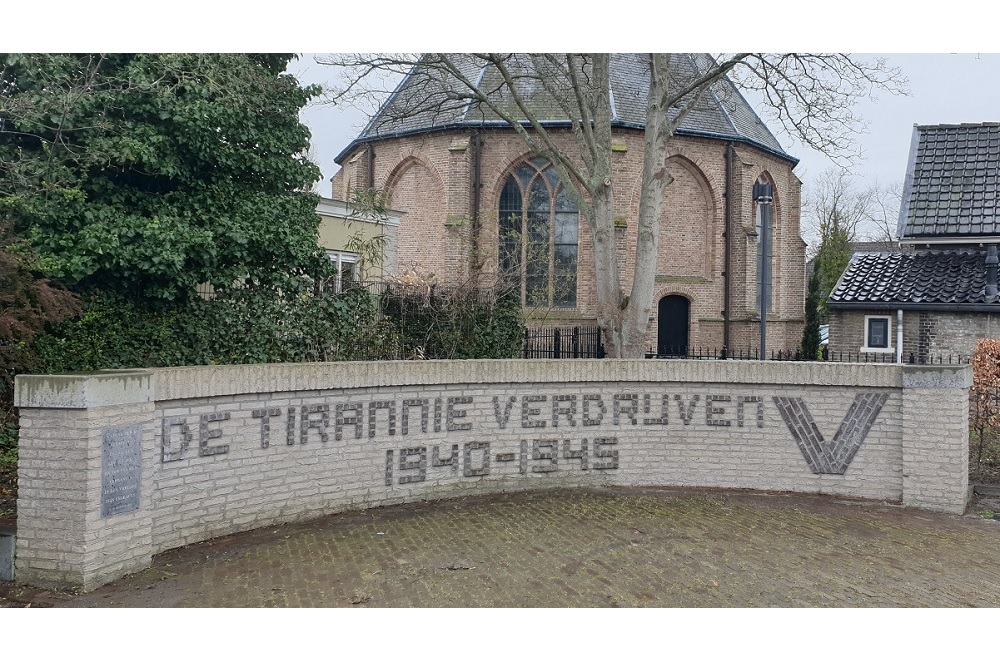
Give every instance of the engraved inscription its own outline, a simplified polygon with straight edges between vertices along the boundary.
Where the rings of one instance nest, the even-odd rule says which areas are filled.
[[[402,435],[409,435],[409,411],[411,407],[420,407],[420,432],[427,433],[429,417],[429,412],[428,399],[403,399],[402,416]]]
[[[102,429],[102,475],[101,498],[101,516],[106,517],[137,510],[140,506],[140,489],[142,462],[141,447],[142,425],[127,425]]]
[[[467,414],[467,410],[457,410],[454,405],[467,405],[472,403],[472,397],[449,397],[447,400],[447,406],[446,427],[447,431],[464,430],[470,430],[473,424],[458,422],[457,420],[466,418]]]
[[[281,412],[280,408],[269,408],[265,409],[254,409],[250,415],[256,419],[261,419],[260,433],[261,435],[261,448],[265,449],[269,448],[270,442],[270,418],[280,416]]]
[[[582,399],[582,422],[584,426],[600,426],[606,411],[605,405],[600,395],[594,394],[585,394]],[[596,417],[590,416],[590,407],[591,403],[596,404]]]
[[[516,401],[516,397],[510,397],[503,408],[500,407],[500,397],[494,396],[492,399],[493,409],[495,418],[498,425],[501,429],[505,429],[510,417],[512,408]]]
[[[541,395],[531,395],[522,397],[522,428],[544,428],[546,425],[546,421],[541,419],[533,419],[541,414],[541,409],[536,407],[530,407],[531,403],[545,402],[547,398]]]
[[[580,450],[571,448],[570,439],[563,440],[563,458],[567,460],[579,459],[581,468],[584,471],[588,469],[588,446],[587,439],[583,438]]]
[[[593,469],[618,469],[619,465],[619,450],[617,449],[618,437],[603,437],[594,439],[594,457],[599,460],[593,463]]]
[[[532,459],[536,461],[544,460],[549,462],[548,464],[534,465],[530,468],[532,472],[541,473],[557,472],[557,457],[559,446],[559,441],[555,439],[545,439],[543,440],[533,440],[532,445]]]
[[[635,442],[640,457],[649,451],[705,442],[706,432],[714,429],[779,428],[775,419],[764,420],[765,405],[775,405],[813,474],[845,474],[889,394],[876,392],[858,393],[831,442],[824,439],[802,398],[778,396],[740,395],[721,386],[690,393],[679,386],[675,394],[668,383],[657,393],[644,393],[640,388],[611,391],[587,388],[591,393],[499,394],[436,392],[425,398],[371,398],[367,389],[354,394],[337,390],[337,402],[269,408],[267,399],[234,412],[208,409],[204,414],[163,417],[160,427],[161,462],[166,463],[196,456],[189,451],[197,428],[199,457],[223,455],[243,443],[255,443],[259,428],[260,449],[269,449],[272,443],[271,427],[284,417],[286,444],[311,444],[332,454],[322,465],[351,465],[367,452],[372,439],[383,438],[394,447],[386,451],[385,481],[388,486],[454,478],[517,474],[592,474],[619,470],[622,433],[630,433],[625,442]],[[717,460],[699,453],[697,459],[716,464]],[[674,421],[670,423],[671,404],[677,405]],[[615,437],[603,430],[613,424]],[[515,434],[505,442],[501,431]],[[365,441],[336,445],[346,439]],[[453,432],[474,432],[455,438]],[[246,462],[245,453],[234,462]]]
[[[330,439],[327,432],[330,422],[329,416],[330,412],[328,404],[317,404],[309,406],[302,405],[300,409],[300,444],[304,445],[308,443],[309,430],[314,429],[319,433],[321,442],[326,442]]]
[[[345,426],[354,426],[354,438],[359,440],[362,436],[363,427],[362,423],[363,417],[363,404],[359,402],[353,403],[337,404],[335,412],[335,440],[339,441],[343,439],[343,431]],[[346,413],[353,413],[352,416],[346,416]]]
[[[451,448],[451,455],[448,459],[441,458],[439,453],[440,447],[435,445],[432,449],[432,467],[451,467],[454,472],[458,470],[459,456],[459,446],[455,443]]]
[[[566,425],[576,427],[576,422],[575,417],[577,409],[577,397],[574,395],[557,395],[552,397],[552,427],[558,427],[560,423],[559,419],[560,415],[564,416]],[[570,404],[568,406],[560,405],[566,403]]]
[[[490,470],[490,442],[470,442],[465,444],[463,453],[464,465],[464,469],[463,473],[465,477],[480,476],[485,476],[489,474]],[[477,467],[473,461],[473,452],[477,452],[481,461]]]
[[[668,425],[669,394],[661,394],[660,414],[659,418],[643,417],[643,425]],[[651,410],[650,394],[643,394],[643,413],[649,415]]]
[[[204,414],[200,416],[199,440],[199,456],[212,456],[229,452],[229,445],[223,445],[209,446],[208,441],[212,439],[216,439],[221,437],[222,433],[221,429],[213,429],[209,428],[209,423],[230,420],[230,412],[214,413]]]
[[[387,410],[387,434],[391,436],[396,434],[396,406],[395,401],[373,401],[369,403],[368,415],[369,415],[368,438],[374,438],[376,434],[376,419],[378,410]]]
[[[616,426],[620,424],[620,415],[628,415],[630,425],[637,425],[637,420],[636,415],[638,411],[638,395],[634,393],[625,393],[623,394],[615,394],[613,398],[613,422]]]
[[[681,418],[685,426],[690,425],[693,418],[695,408],[699,400],[700,396],[695,394],[691,400],[685,405],[681,395],[675,394],[675,400],[678,406]]]
[[[182,460],[188,448],[193,436],[185,418],[179,416],[164,418],[162,422],[161,439],[161,462],[168,462]],[[172,434],[176,431],[178,439],[174,441]],[[179,429],[173,428],[179,426]]]
[[[400,450],[399,463],[399,471],[417,470],[416,474],[399,477],[399,483],[403,484],[426,481],[427,468],[427,447],[417,447],[415,448],[404,448]]]
[[[763,398],[759,396],[738,396],[736,409],[737,413],[737,425],[742,428],[744,425],[744,405],[748,403],[755,404],[756,410],[756,425],[759,429],[764,427],[764,413],[763,409],[764,403]]]
[[[716,404],[731,402],[731,397],[727,395],[708,395],[706,398],[706,425],[711,426],[716,426],[727,427],[731,426],[731,420],[722,418],[725,414],[725,407]]]

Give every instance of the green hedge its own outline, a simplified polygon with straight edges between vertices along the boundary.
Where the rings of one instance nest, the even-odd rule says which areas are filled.
[[[418,358],[506,358],[519,356],[523,324],[519,302],[511,296],[497,297],[494,292],[447,291],[424,297],[391,290],[379,296],[363,289],[316,296],[304,285],[297,291],[263,286],[247,286],[218,293],[212,300],[194,299],[176,307],[149,306],[106,294],[96,294],[84,300],[84,314],[37,337],[33,346],[37,373],[87,372],[101,369],[191,365]]]

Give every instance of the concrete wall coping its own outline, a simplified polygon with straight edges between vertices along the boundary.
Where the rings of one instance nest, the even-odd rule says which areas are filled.
[[[151,402],[155,400],[151,374],[143,371],[125,372],[103,372],[96,374],[38,375],[20,375],[15,378],[15,404],[22,408],[54,408],[83,409]]]
[[[954,366],[943,366],[909,365],[903,367],[903,388],[970,388],[973,383],[973,374],[972,367],[968,365]]]
[[[463,360],[344,362],[179,367],[104,371],[97,374],[18,375],[15,385],[16,404],[20,407],[79,409],[210,396],[415,385],[500,383],[677,382],[701,384],[760,384],[869,387],[966,388],[972,385],[972,371],[970,366],[900,366],[889,364],[834,364],[807,362],[660,360]]]
[[[872,387],[902,387],[902,369],[894,365],[790,362],[663,360],[468,360],[347,362],[189,367],[147,369],[154,377],[157,402],[215,395],[235,395],[329,389],[421,385],[492,384],[610,382],[678,382],[702,384],[758,384]]]

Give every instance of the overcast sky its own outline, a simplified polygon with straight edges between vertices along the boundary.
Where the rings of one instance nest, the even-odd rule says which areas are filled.
[[[882,52],[909,77],[910,97],[881,96],[877,103],[862,101],[856,109],[868,123],[868,131],[856,138],[862,156],[853,167],[857,184],[902,182],[914,124],[1000,121],[1000,54],[978,53],[997,49],[995,3],[973,0],[933,6],[934,12],[918,11],[915,5],[849,0],[829,4],[784,0],[750,3],[745,0],[717,0],[659,5],[627,0],[571,10],[562,1],[524,4],[502,11],[494,4],[452,0],[415,3],[410,0],[382,0],[378,5],[324,0],[302,0],[240,12],[229,3],[207,3],[202,0],[173,0],[168,10],[116,0],[93,0],[89,3],[50,0],[44,18],[31,3],[14,3],[5,8],[6,25],[17,27],[4,34],[5,48],[14,51],[270,51],[275,52],[388,51],[655,51],[700,52],[762,51]],[[316,105],[302,113],[314,136],[314,155],[325,174],[316,191],[330,195],[329,179],[337,169],[332,160],[362,130],[367,118],[355,109]],[[798,144],[768,121],[786,151],[802,160],[796,170],[807,191],[812,181],[833,163]],[[333,78],[330,68],[315,64],[310,53],[292,67],[303,83],[325,83]]]

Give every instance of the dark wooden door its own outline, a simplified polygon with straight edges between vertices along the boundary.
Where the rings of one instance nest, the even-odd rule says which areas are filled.
[[[677,356],[686,356],[689,342],[689,310],[690,302],[685,297],[678,295],[668,295],[660,300],[658,306],[658,355]]]

